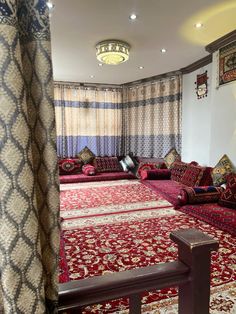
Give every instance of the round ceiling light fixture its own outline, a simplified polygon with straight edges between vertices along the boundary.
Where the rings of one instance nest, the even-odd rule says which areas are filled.
[[[118,40],[106,40],[100,42],[96,44],[96,56],[99,61],[105,64],[116,65],[117,65],[124,62],[128,60],[129,58],[130,45],[128,43]]]

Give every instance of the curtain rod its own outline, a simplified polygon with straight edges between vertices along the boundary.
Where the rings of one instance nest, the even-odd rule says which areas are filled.
[[[111,84],[93,83],[83,83],[79,82],[63,81],[54,81],[54,85],[66,85],[79,87],[83,87],[100,88],[105,88],[103,89],[110,88],[118,88],[116,89],[122,88],[122,85],[115,84]]]
[[[167,73],[154,76],[135,81],[130,82],[122,84],[112,84],[92,83],[71,82],[69,81],[54,81],[54,84],[80,87],[109,89],[109,88],[114,89],[131,88],[129,89],[137,88],[141,85],[143,86],[147,86],[147,84],[155,84],[155,81],[164,81],[167,79],[175,79],[176,77],[177,76],[182,74],[181,71],[173,71]]]
[[[174,71],[170,72],[146,78],[130,82],[124,83],[123,86],[126,87],[127,87],[135,85],[139,85],[145,83],[150,83],[156,81],[163,81],[167,79],[172,79],[176,77],[177,76],[182,74],[181,71]]]

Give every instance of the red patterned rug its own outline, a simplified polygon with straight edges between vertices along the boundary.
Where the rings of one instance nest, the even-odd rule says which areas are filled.
[[[62,215],[64,219],[62,226],[64,231],[61,248],[60,273],[60,282],[85,278],[166,262],[176,260],[177,252],[175,244],[169,240],[169,235],[171,231],[183,228],[196,228],[207,233],[220,241],[220,248],[218,252],[212,253],[212,266],[211,283],[212,287],[211,314],[236,313],[236,286],[234,282],[236,278],[236,239],[230,235],[197,219],[174,210],[168,202],[148,188],[137,181],[133,182],[122,181],[120,184],[112,182],[94,185],[72,186],[70,190],[62,190],[61,195]],[[177,289],[173,287],[159,291],[148,292],[143,295],[143,313],[173,314],[177,312]],[[127,313],[128,300],[123,299],[85,308],[83,313]]]

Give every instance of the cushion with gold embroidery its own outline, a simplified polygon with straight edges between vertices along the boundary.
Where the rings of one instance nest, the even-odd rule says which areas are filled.
[[[94,153],[86,146],[78,153],[78,155],[77,156],[82,159],[82,160],[84,163],[85,164],[91,163],[95,157]]]
[[[213,182],[214,186],[219,186],[222,184],[226,183],[226,179],[227,175],[233,172],[233,167],[231,162],[227,155],[225,154],[219,161],[214,168],[213,167],[212,174]]]
[[[176,150],[177,149],[173,148],[165,155],[164,160],[166,164],[167,168],[171,168],[169,167],[176,161],[180,161],[181,159],[180,155],[179,154]]]

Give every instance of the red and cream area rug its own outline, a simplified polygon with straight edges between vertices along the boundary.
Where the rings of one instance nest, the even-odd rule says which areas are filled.
[[[150,189],[137,181],[123,180],[121,181],[99,182],[65,185],[61,185],[61,211],[63,235],[61,243],[60,274],[60,282],[75,280],[121,271],[172,261],[177,258],[177,247],[169,238],[170,231],[189,228],[196,228],[212,236],[220,241],[220,251],[212,253],[211,296],[210,314],[221,314],[225,313],[236,314],[236,239],[229,234],[222,231],[199,220],[177,211],[167,201]],[[144,293],[142,301],[142,312],[146,314],[177,314],[177,288],[172,288]],[[128,300],[122,299],[85,308],[83,313],[111,313],[124,314],[128,313]]]

